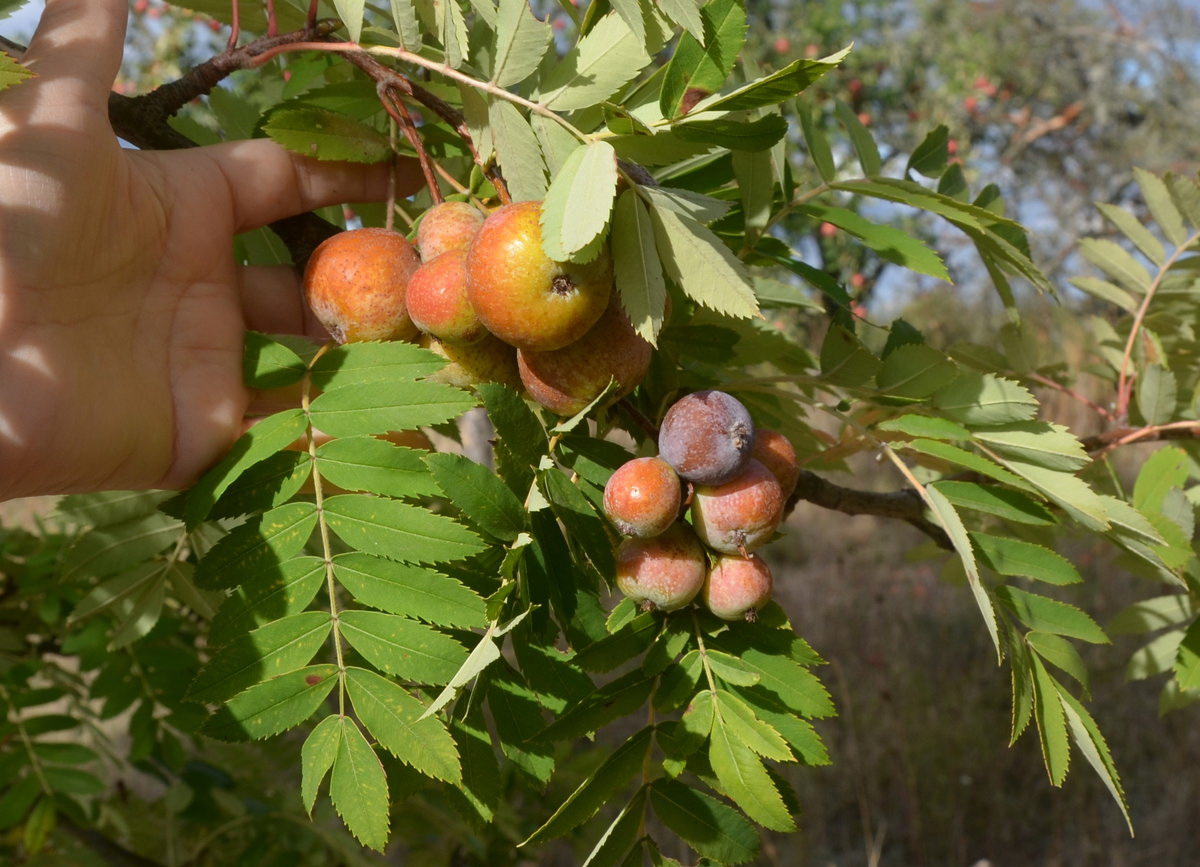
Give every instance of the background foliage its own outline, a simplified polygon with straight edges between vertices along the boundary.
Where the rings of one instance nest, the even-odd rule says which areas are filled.
[[[788,588],[758,626],[724,629],[691,614],[638,615],[603,589],[611,571],[611,534],[593,505],[607,473],[630,453],[602,435],[644,443],[646,432],[619,410],[592,422],[540,418],[510,391],[489,385],[474,396],[422,380],[440,364],[411,345],[317,348],[250,334],[247,382],[302,385],[311,400],[257,427],[215,472],[183,497],[131,493],[68,498],[34,531],[4,530],[0,556],[5,578],[1,823],[15,857],[149,857],[153,863],[357,862],[395,838],[392,858],[486,865],[561,858],[570,863],[639,863],[669,857],[794,863],[776,832],[809,827],[811,852],[875,864],[961,859],[1013,849],[1001,833],[981,830],[958,801],[1017,801],[1022,823],[1089,812],[1057,792],[1044,812],[1045,774],[1059,785],[1074,751],[1116,802],[1111,823],[1130,807],[1122,788],[1157,762],[1091,707],[1107,698],[1117,728],[1162,731],[1168,749],[1190,747],[1183,723],[1141,722],[1138,688],[1117,690],[1110,636],[1122,638],[1126,676],[1159,692],[1159,709],[1181,708],[1196,698],[1200,629],[1192,538],[1197,425],[1193,246],[1200,226],[1200,189],[1173,170],[1189,164],[1191,19],[1181,13],[1169,35],[1154,30],[1153,12],[1113,4],[750,4],[742,33],[738,5],[536,8],[546,26],[522,13],[525,4],[339,9],[354,36],[444,62],[494,89],[450,84],[438,68],[413,77],[464,113],[478,151],[493,150],[514,197],[548,197],[550,243],[560,256],[581,255],[607,229],[619,263],[618,289],[638,329],[660,345],[653,373],[633,400],[640,415],[655,419],[683,391],[719,384],[785,431],[806,460],[801,505],[777,556],[814,559],[855,591]],[[373,83],[344,59],[317,52],[240,73],[171,122],[194,142],[263,134],[328,158],[378,158],[388,151],[389,121]],[[152,62],[137,61],[121,88],[140,93],[222,45],[206,22],[165,7],[145,6],[131,37],[168,47]],[[453,453],[422,456],[371,434],[419,425],[457,436],[449,421],[480,402],[497,430],[496,473]],[[947,714],[977,719],[1001,773],[960,763],[944,742],[923,744],[913,710],[893,712],[896,691]],[[475,195],[493,191],[452,129],[427,111],[420,132],[433,157]],[[803,528],[828,526],[816,507],[882,516],[926,534],[882,528],[858,544],[824,547]],[[293,255],[269,230],[238,239],[245,262],[286,262]],[[713,115],[676,117],[692,84],[726,90]],[[616,154],[655,174],[576,184]],[[301,451],[283,449],[313,425],[339,438]],[[1050,860],[1060,830],[1015,839]],[[385,220],[381,207],[355,204],[332,222]],[[532,96],[568,123],[496,95],[497,87]],[[853,778],[854,794],[829,797],[829,780]],[[1112,561],[1122,577],[1097,588],[1099,565]],[[243,27],[263,25],[256,4],[243,4]],[[672,21],[687,35],[659,54]],[[285,26],[302,26],[304,13],[281,6]],[[674,297],[671,318],[655,318],[665,292]],[[314,136],[316,124],[337,121],[337,135]],[[226,3],[193,5],[227,20]],[[883,792],[907,793],[898,815]],[[894,600],[920,593],[918,614]],[[414,219],[429,202],[397,203]]]

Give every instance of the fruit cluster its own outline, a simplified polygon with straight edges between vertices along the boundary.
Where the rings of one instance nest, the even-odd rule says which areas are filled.
[[[782,520],[787,500],[795,488],[800,473],[795,452],[788,439],[776,431],[755,427],[747,408],[728,393],[710,390],[692,393],[677,401],[665,414],[658,436],[659,456],[631,459],[616,470],[604,488],[603,511],[625,538],[616,551],[618,589],[647,609],[679,610],[700,595],[708,609],[723,620],[755,619],[755,613],[770,600],[773,580],[768,565],[753,551],[772,536]]]
[[[571,416],[585,408],[616,380],[607,400],[611,403],[628,394],[641,380],[650,364],[651,346],[634,331],[614,291],[613,266],[606,247],[585,263],[552,261],[541,244],[541,202],[527,201],[501,206],[486,216],[467,202],[445,202],[432,207],[420,218],[415,249],[402,234],[377,227],[349,230],[322,242],[309,261],[304,280],[306,299],[317,318],[338,342],[416,339],[451,362],[431,378],[466,388],[482,381],[498,381],[526,391],[531,398],[560,416]]]

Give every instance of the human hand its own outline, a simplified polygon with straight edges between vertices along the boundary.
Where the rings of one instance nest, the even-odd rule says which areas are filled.
[[[233,260],[232,236],[323,205],[386,198],[388,167],[319,162],[295,156],[264,138],[167,153],[121,149],[109,123],[105,105],[121,59],[128,10],[126,0],[50,0],[23,62],[38,75],[0,94],[0,500],[36,494],[186,486],[220,457],[240,433],[253,395],[241,384],[243,330],[302,334],[313,329],[292,267],[242,267]],[[404,162],[396,173],[396,195],[408,195],[419,185],[419,172]]]

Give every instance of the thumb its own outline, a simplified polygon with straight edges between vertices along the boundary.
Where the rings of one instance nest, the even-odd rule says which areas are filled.
[[[128,14],[127,0],[47,0],[45,10],[23,60],[24,64],[39,76],[39,100],[70,110],[85,106],[100,107],[105,105],[121,61]]]

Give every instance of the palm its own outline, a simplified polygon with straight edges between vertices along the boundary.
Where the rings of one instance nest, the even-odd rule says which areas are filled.
[[[304,328],[298,288],[291,269],[244,269],[233,261],[231,240],[236,233],[321,205],[382,195],[387,170],[314,163],[289,155],[265,140],[162,153],[122,150],[111,131],[103,108],[121,48],[125,10],[122,0],[55,0],[28,52],[39,76],[0,97],[0,330],[10,357],[0,356],[0,498],[24,493],[183,485],[212,463],[240,432],[250,396],[241,384],[242,333],[247,326],[280,332]],[[60,47],[77,33],[69,53]]]

